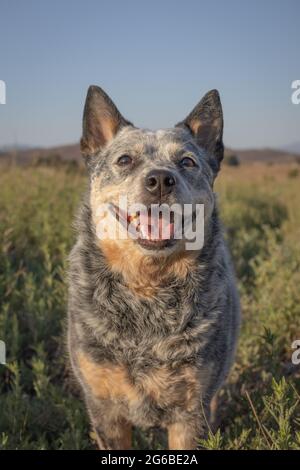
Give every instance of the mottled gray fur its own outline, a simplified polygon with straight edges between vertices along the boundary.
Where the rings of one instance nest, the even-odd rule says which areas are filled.
[[[223,155],[221,106],[217,92],[210,92],[186,120],[171,130],[153,132],[135,128],[119,114],[113,104],[101,89],[92,87],[89,91],[85,112],[82,148],[87,162],[90,183],[88,192],[77,217],[77,241],[70,255],[69,284],[69,350],[72,367],[81,387],[100,448],[123,448],[122,430],[128,423],[145,428],[155,426],[181,431],[190,435],[176,441],[173,435],[171,447],[194,448],[197,439],[205,434],[209,417],[209,405],[228,373],[233,360],[239,324],[239,304],[233,270],[219,220],[213,189],[213,183]],[[195,256],[195,261],[184,277],[173,274],[163,279],[152,295],[143,297],[130,288],[121,272],[115,272],[107,261],[95,232],[90,196],[93,185],[100,185],[104,195],[107,188],[125,186],[129,201],[149,204],[155,200],[144,189],[145,176],[151,169],[166,169],[176,176],[176,187],[164,200],[169,203],[204,203],[206,211],[204,247]],[[107,375],[110,369],[124,372],[129,390],[127,395],[97,392],[98,368],[103,371],[103,364]],[[178,249],[176,244],[172,248],[143,254],[161,264]],[[130,168],[120,168],[115,164],[122,154],[129,154],[133,160]],[[180,168],[180,162],[185,155],[192,156],[197,165],[192,168]],[[108,139],[101,120],[108,118],[114,132],[112,138]],[[79,353],[93,365],[87,373],[78,362]],[[161,383],[161,370],[169,383]],[[194,384],[191,374],[196,374],[198,386]]]

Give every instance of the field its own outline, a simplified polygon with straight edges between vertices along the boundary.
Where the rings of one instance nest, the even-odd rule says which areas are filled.
[[[85,176],[75,168],[12,168],[0,169],[0,338],[7,343],[7,366],[0,365],[0,449],[91,449],[95,447],[83,405],[67,367],[64,336],[66,312],[66,294],[65,273],[67,266],[67,255],[74,239],[71,223],[85,186]],[[300,339],[300,185],[300,166],[296,164],[269,165],[257,163],[230,167],[225,165],[217,182],[221,216],[226,227],[226,234],[233,254],[239,285],[243,314],[243,323],[236,361],[229,378],[220,395],[220,417],[218,427],[201,446],[208,449],[300,449],[300,370],[291,361],[293,340]],[[135,448],[163,447],[163,441],[158,433],[135,431]]]

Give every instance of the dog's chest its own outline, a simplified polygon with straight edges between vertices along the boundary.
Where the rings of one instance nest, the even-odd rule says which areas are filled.
[[[155,296],[147,298],[140,297],[130,291],[128,292],[120,291],[116,288],[113,295],[110,300],[109,311],[107,314],[104,306],[100,306],[100,315],[110,331],[114,330],[118,332],[119,342],[124,338],[125,343],[127,338],[136,338],[138,345],[145,338],[167,335],[181,330],[184,325],[185,319],[189,317],[194,307],[193,302],[191,302],[189,292],[181,285],[175,285],[164,289],[160,289]]]

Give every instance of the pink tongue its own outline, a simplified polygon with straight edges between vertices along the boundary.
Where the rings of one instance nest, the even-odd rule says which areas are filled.
[[[170,221],[162,218],[157,219],[157,217],[152,218],[146,214],[141,213],[139,217],[140,227],[140,231],[143,238],[151,240],[166,240],[171,238],[174,234],[174,223],[170,223]]]

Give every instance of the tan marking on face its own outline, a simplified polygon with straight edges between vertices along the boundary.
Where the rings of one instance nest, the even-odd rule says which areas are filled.
[[[170,142],[166,144],[165,147],[166,152],[171,156],[177,153],[181,150],[182,150],[182,145],[181,145],[177,142]]]
[[[128,183],[125,179],[121,184],[117,185],[106,186],[103,190],[100,177],[95,177],[91,185],[90,196],[90,204],[93,224],[100,244],[101,240],[99,233],[104,233],[111,234],[113,229],[113,236],[108,236],[108,240],[113,237],[118,238],[122,232],[121,231],[121,227],[115,219],[108,206],[112,204],[116,205],[118,207],[120,203],[120,198],[126,197],[128,187]]]
[[[90,195],[90,203],[92,215],[93,222],[95,226],[104,219],[97,215],[100,207],[105,204],[109,204],[112,203],[118,205],[120,196],[126,196],[126,189],[128,185],[126,181],[123,184],[108,186],[103,189],[101,183],[101,177],[97,177],[92,180]]]
[[[193,435],[193,431],[189,423],[182,422],[178,423],[171,424],[168,428],[168,446],[169,450],[191,450],[196,449],[197,445],[195,436]]]
[[[140,154],[144,153],[145,147],[144,143],[140,142],[138,142],[134,144],[133,148],[135,153]]]
[[[98,364],[92,361],[88,356],[81,352],[78,355],[78,361],[79,367],[84,379],[87,383],[95,397],[104,399],[125,398],[129,401],[134,401],[139,398],[137,390],[130,381],[128,375],[127,370],[123,367],[107,363]]]

